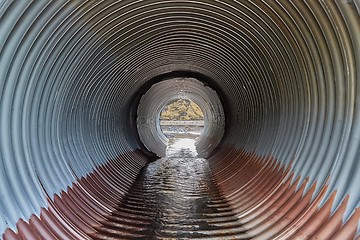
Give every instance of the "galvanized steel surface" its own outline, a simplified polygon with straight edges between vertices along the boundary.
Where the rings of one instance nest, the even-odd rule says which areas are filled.
[[[0,233],[7,228],[28,230],[28,225],[18,219],[38,221],[32,214],[41,215],[44,221],[57,220],[66,229],[59,232],[70,232],[78,238],[87,238],[86,231],[81,231],[63,211],[56,196],[73,184],[83,196],[76,205],[84,201],[98,210],[97,216],[109,214],[113,209],[110,204],[121,198],[147,160],[147,156],[134,154],[135,150],[141,148],[136,131],[134,104],[140,88],[157,76],[178,71],[205,76],[213,82],[209,82],[222,100],[226,119],[226,129],[218,151],[210,160],[213,174],[223,192],[245,223],[252,219],[253,223],[247,225],[251,233],[259,238],[288,239],[318,215],[312,214],[319,209],[327,209],[324,220],[337,223],[336,232],[321,235],[325,239],[347,233],[350,239],[359,232],[360,180],[360,108],[358,103],[360,94],[360,19],[357,9],[358,1],[259,1],[158,0],[136,1],[58,1],[0,0]],[[278,200],[276,209],[298,209],[290,218],[295,222],[270,226],[278,231],[269,233],[270,225],[262,225],[246,213],[257,212],[259,217],[267,205],[264,194],[242,207],[243,200],[255,195],[258,186],[262,186]],[[113,186],[120,194],[99,198],[99,186]],[[87,187],[85,177],[96,174],[96,182]],[[109,171],[112,159],[117,171]],[[249,189],[248,195],[241,197],[242,189]],[[285,199],[295,199],[284,206]],[[51,214],[47,213],[42,207],[50,208]],[[270,220],[263,215],[264,222]]]

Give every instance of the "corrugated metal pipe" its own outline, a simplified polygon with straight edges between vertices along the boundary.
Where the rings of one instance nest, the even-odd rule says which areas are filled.
[[[0,233],[4,239],[93,239],[105,219],[112,215],[116,205],[128,191],[143,167],[157,155],[161,156],[166,142],[160,132],[157,118],[162,107],[179,93],[199,103],[206,115],[207,125],[196,147],[208,160],[214,181],[251,239],[359,239],[360,194],[360,32],[359,1],[333,0],[298,1],[244,0],[232,1],[188,0],[108,0],[104,1],[76,0],[37,1],[23,0],[0,0]],[[174,82],[189,81],[173,88]],[[144,95],[145,107],[140,106]]]

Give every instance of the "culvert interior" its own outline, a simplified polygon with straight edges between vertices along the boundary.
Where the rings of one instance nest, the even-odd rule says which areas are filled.
[[[226,226],[226,238],[234,239],[359,239],[360,197],[360,105],[360,33],[359,0],[283,1],[256,0],[252,1],[166,0],[126,1],[64,1],[0,0],[0,233],[4,239],[109,239],[146,238],[143,219],[136,217],[137,195],[143,188],[138,184],[151,163],[161,165],[143,139],[157,136],[150,127],[138,133],[137,120],[144,112],[137,110],[142,96],[156,85],[175,78],[197,79],[203,87],[216,94],[223,108],[223,116],[213,114],[214,124],[210,124],[201,142],[204,158],[201,163],[207,164],[200,175],[211,179],[206,186],[213,200],[207,204],[221,212],[208,212],[206,216],[223,216],[222,208],[227,214],[227,220],[216,222],[220,228]],[[218,230],[208,226],[206,230],[190,237],[208,239],[224,239]],[[198,91],[189,84],[186,88],[190,96],[208,100],[208,91]],[[154,234],[154,238],[164,239],[174,237]],[[193,170],[203,166],[199,164],[189,169]]]

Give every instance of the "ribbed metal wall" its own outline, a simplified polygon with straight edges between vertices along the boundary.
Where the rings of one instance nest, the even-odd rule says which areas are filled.
[[[113,190],[117,198],[122,197],[148,159],[136,149],[143,149],[136,131],[136,108],[142,89],[158,76],[175,72],[184,72],[191,76],[203,75],[222,100],[226,121],[225,132],[217,154],[209,159],[215,180],[252,235],[261,239],[289,239],[318,217],[318,210],[330,205],[329,213],[323,223],[337,222],[327,218],[337,215],[341,220],[325,238],[350,239],[359,233],[360,179],[360,105],[360,19],[357,9],[358,1],[335,0],[301,1],[214,1],[206,0],[86,1],[0,0],[0,233],[8,229],[22,229],[22,237],[28,228],[18,219],[39,219],[50,222],[48,215],[62,228],[51,228],[58,238],[88,238],[88,231],[82,230],[61,206],[53,203],[62,191],[79,194],[77,206],[89,215],[94,212],[93,218],[112,212],[110,191],[102,190],[97,184]],[[322,224],[304,229],[307,237],[322,229]],[[276,220],[274,208],[285,214],[282,219],[292,219],[286,223]],[[263,189],[267,196],[255,198],[256,189]],[[280,204],[282,200],[295,203],[277,208],[273,204]],[[260,219],[257,223],[251,216],[251,212]],[[96,181],[90,183],[87,179],[95,176]],[[13,237],[17,234],[8,230],[8,235]],[[90,207],[81,207],[80,202],[85,203]],[[295,197],[286,198],[292,191]],[[97,224],[91,221],[85,226]]]

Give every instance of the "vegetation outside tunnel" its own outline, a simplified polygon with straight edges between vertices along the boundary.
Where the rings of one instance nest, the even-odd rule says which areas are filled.
[[[160,115],[160,120],[170,120],[174,121],[178,120],[182,121],[193,120],[204,120],[204,116],[203,112],[199,106],[194,102],[192,100],[186,99],[179,99],[172,102],[171,102],[166,106],[165,106]]]

